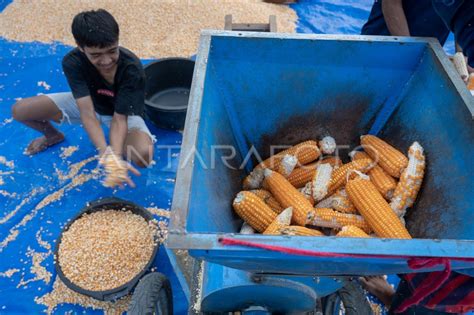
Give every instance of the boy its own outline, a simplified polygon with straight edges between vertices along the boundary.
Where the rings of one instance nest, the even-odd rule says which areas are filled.
[[[132,172],[139,175],[137,170],[120,158],[126,155],[127,160],[132,160],[140,167],[147,167],[153,158],[153,138],[143,119],[145,78],[143,69],[139,59],[129,50],[118,46],[119,36],[119,27],[112,15],[103,9],[84,12],[77,14],[72,23],[72,30],[77,46],[64,57],[62,66],[72,92],[43,95],[20,100],[12,108],[14,119],[42,133],[43,136],[32,141],[24,153],[31,155],[38,153],[64,140],[64,135],[53,126],[50,121],[74,123],[82,123],[100,156],[111,152]],[[108,147],[101,124],[110,126],[110,147]],[[122,180],[133,186],[133,182],[127,177]]]

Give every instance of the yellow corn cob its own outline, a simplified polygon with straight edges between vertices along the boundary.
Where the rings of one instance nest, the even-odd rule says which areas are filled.
[[[321,231],[314,229],[304,227],[300,226],[287,226],[289,227],[284,227],[280,229],[281,234],[285,235],[306,236],[325,236]]]
[[[276,168],[275,171],[276,171],[285,177],[288,177],[292,172],[295,168],[298,162],[296,156],[286,154],[283,158],[280,163]]]
[[[280,214],[284,209],[272,195],[269,191],[263,189],[259,189],[257,190],[251,190],[251,192],[255,194],[263,200],[276,214]]]
[[[390,175],[396,178],[399,178],[403,169],[405,169],[408,163],[407,157],[401,152],[395,148],[379,138],[375,136],[371,135],[361,136],[361,143],[364,149],[372,159],[386,171]]]
[[[233,207],[237,214],[246,222],[253,228],[259,232],[263,232],[275,219],[277,215],[259,197],[252,193],[248,191],[239,192],[233,202]]]
[[[281,212],[275,219],[267,228],[263,233],[263,234],[268,235],[280,235],[281,233],[281,229],[290,225],[292,216],[292,211],[294,210],[290,207]]]
[[[370,180],[359,177],[349,181],[346,185],[346,190],[349,197],[352,202],[371,227],[379,237],[390,238],[411,239],[410,235],[397,216],[383,197]]]
[[[256,166],[256,168],[260,168],[262,169],[267,168],[272,170],[276,170],[285,155],[291,155],[296,156],[298,161],[298,165],[304,165],[316,160],[321,154],[316,141],[310,140],[298,144],[290,148],[276,154],[267,159]]]
[[[362,230],[359,228],[355,226],[344,226],[339,233],[336,234],[337,237],[353,237],[366,238],[370,238],[370,236]]]
[[[329,164],[335,169],[339,167],[342,163],[339,157],[332,156],[328,156],[317,162],[305,165],[300,166],[295,168],[291,174],[287,178],[290,183],[297,188],[304,187],[315,175],[317,167],[322,164]]]
[[[244,179],[243,184],[243,189],[246,190],[257,189],[261,187],[264,178],[262,169],[255,169]]]
[[[356,214],[357,210],[348,197],[345,189],[340,189],[334,193],[334,194],[323,200],[316,205],[316,208],[331,208],[337,211],[345,213],[351,213]]]
[[[265,182],[269,189],[272,194],[275,198],[280,204],[282,206],[286,208],[289,207],[293,207],[293,221],[298,225],[303,225],[305,224],[308,211],[312,210],[312,206],[310,202],[293,186],[280,174],[267,169],[265,171]]]
[[[312,186],[311,182],[310,182],[306,184],[305,187],[299,189],[299,190],[303,195],[311,204],[313,206],[314,206],[315,200],[313,199],[312,192]]]
[[[409,149],[409,162],[407,168],[403,171],[398,184],[396,188],[392,199],[389,206],[394,210],[399,217],[404,217],[407,208],[411,207],[416,199],[418,192],[421,186],[424,174],[425,164],[425,158],[422,147],[418,142],[414,142]]]
[[[362,216],[353,214],[341,213],[328,208],[316,208],[309,212],[307,216],[307,220],[306,224],[316,226],[334,228],[340,229],[344,226],[349,225],[353,225],[358,227],[368,232],[370,231],[370,227],[366,221]]]
[[[330,183],[333,170],[332,166],[329,164],[320,164],[317,169],[311,183],[312,191],[312,196],[315,201],[319,201],[323,199],[327,195],[328,191],[329,183]]]
[[[332,194],[333,193],[340,188],[346,183],[347,177],[347,172],[356,170],[363,172],[367,172],[373,165],[373,161],[370,159],[360,159],[343,165],[337,169],[333,171],[331,180],[329,185],[328,194]]]
[[[340,158],[336,156],[327,156],[325,157],[318,163],[322,164],[326,163],[330,164],[333,168],[334,169],[336,169],[342,166],[342,162]]]
[[[395,189],[397,185],[396,180],[386,172],[379,165],[375,165],[374,167],[367,172],[371,180],[382,195],[388,200],[392,198]],[[370,158],[368,154],[364,152],[356,151],[351,152],[351,157],[353,160],[357,160]]]
[[[295,188],[299,188],[303,187],[311,180],[314,175],[316,171],[316,168],[319,163],[312,163],[310,164],[301,166],[294,169],[292,173],[288,176],[288,180]]]

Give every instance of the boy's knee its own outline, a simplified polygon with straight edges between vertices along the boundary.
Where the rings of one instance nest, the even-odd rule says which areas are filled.
[[[24,101],[20,100],[21,101],[17,101],[12,107],[12,116],[15,120],[19,121],[24,120],[24,111],[23,109],[24,105]]]

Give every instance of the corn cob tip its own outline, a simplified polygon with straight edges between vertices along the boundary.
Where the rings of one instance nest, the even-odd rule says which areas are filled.
[[[291,173],[294,169],[296,166],[298,162],[298,160],[294,155],[290,155],[286,154],[283,158],[281,162],[281,170],[284,176],[286,177],[291,174]]]
[[[354,156],[360,151],[354,150],[352,151],[348,154],[352,161],[354,158]]]
[[[272,175],[273,171],[269,169],[264,169],[264,173],[263,173],[265,178],[266,178]]]
[[[324,154],[332,154],[336,149],[336,142],[334,138],[330,136],[324,136],[319,142],[319,146],[321,150]]]
[[[423,150],[424,151],[422,146],[416,141],[414,142],[413,142],[409,149],[409,151],[413,150],[414,151],[418,151],[423,154]]]
[[[277,217],[277,219],[281,225],[282,224],[289,225],[291,222],[293,211],[293,207],[288,207],[280,213]]]
[[[233,203],[235,204],[239,204],[241,202],[245,199],[245,196],[243,192],[239,192],[236,196]]]
[[[240,230],[240,234],[255,234],[255,232],[256,232],[254,228],[248,224],[249,223],[244,222]]]
[[[244,190],[257,189],[261,187],[264,178],[264,174],[263,169],[257,168],[256,168],[244,179],[243,186]]]

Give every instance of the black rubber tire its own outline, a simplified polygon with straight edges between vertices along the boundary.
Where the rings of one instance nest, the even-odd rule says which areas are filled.
[[[173,310],[172,291],[170,283],[166,276],[157,272],[153,272],[143,277],[139,282],[134,291],[130,305],[127,314],[136,315],[151,315],[155,314],[160,315],[173,315]]]
[[[340,307],[340,303],[344,304],[345,314],[348,315],[372,315],[373,312],[367,300],[364,292],[362,288],[358,282],[354,280],[350,281],[347,281],[341,289],[334,293],[322,299],[323,309],[323,315],[332,315],[339,314],[338,310]]]

